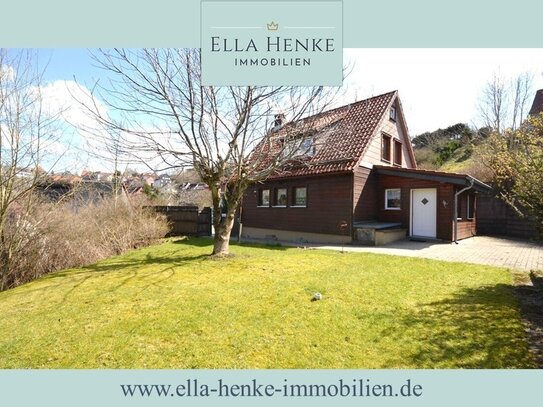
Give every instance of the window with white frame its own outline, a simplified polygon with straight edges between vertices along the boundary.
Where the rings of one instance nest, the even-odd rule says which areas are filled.
[[[393,106],[392,105],[389,112],[389,116],[390,120],[395,121],[396,121],[396,108]]]
[[[294,195],[293,193],[294,199],[293,206],[300,207],[306,207],[307,205],[307,188],[305,187],[295,187],[294,190]]]
[[[311,157],[315,155],[315,145],[314,138],[310,137],[306,138],[304,138],[302,142],[301,142],[296,155],[302,156],[306,156]]]
[[[274,206],[282,207],[286,207],[287,205],[287,188],[277,188],[276,190],[275,188],[274,202]]]
[[[261,207],[269,207],[270,203],[270,190],[268,189],[260,189],[259,191],[258,202],[258,206]]]
[[[283,141],[283,145],[281,155],[284,158],[290,158],[313,157],[316,152],[315,141],[314,137],[308,136],[303,137],[301,136],[294,137],[290,137]]]
[[[390,210],[400,210],[401,208],[401,191],[398,187],[393,189],[386,189],[385,192],[385,209]]]

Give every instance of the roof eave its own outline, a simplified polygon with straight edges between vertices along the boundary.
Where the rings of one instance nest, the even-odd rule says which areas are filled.
[[[469,183],[473,182],[473,188],[479,192],[487,192],[492,190],[493,188],[487,184],[469,175],[466,175],[467,179]]]
[[[468,186],[472,185],[473,189],[479,192],[486,192],[491,190],[492,188],[488,185],[471,176],[462,174],[436,174],[419,172],[418,170],[409,169],[408,171],[391,167],[375,166],[376,170],[379,174],[396,176],[408,178],[427,180],[451,184],[461,186]]]

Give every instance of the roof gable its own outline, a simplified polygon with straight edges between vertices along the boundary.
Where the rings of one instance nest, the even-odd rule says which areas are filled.
[[[383,119],[388,113],[388,109],[397,96],[397,92],[393,91],[334,109],[303,119],[306,124],[314,121],[311,125],[314,131],[313,135],[316,145],[315,155],[298,160],[293,160],[281,170],[274,174],[269,178],[278,178],[298,176],[315,175],[352,171],[357,165],[362,155]],[[262,148],[263,141],[255,150]],[[291,123],[286,126],[296,126]],[[280,137],[279,131],[276,136]]]
[[[374,165],[384,165],[381,155],[381,139],[383,134],[396,138],[402,143],[402,156],[405,156],[405,165],[409,168],[416,168],[416,161],[409,134],[408,129],[400,99],[397,93],[391,101],[384,114],[372,137],[367,144],[360,160],[359,165],[365,167],[370,168]],[[394,119],[390,119],[389,112],[392,106],[396,109],[396,114]]]

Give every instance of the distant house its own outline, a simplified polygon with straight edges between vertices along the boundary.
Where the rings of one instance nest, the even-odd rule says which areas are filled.
[[[393,91],[322,113],[304,120],[315,123],[314,130],[303,149],[303,155],[275,173],[264,182],[250,187],[244,195],[242,215],[243,235],[248,238],[275,238],[281,240],[312,242],[346,242],[357,241],[367,244],[381,244],[407,236],[417,239],[439,239],[447,242],[476,235],[477,193],[490,188],[470,175],[421,170],[417,167],[400,99],[397,92]],[[276,137],[281,138],[281,130],[276,131]]]
[[[171,177],[167,174],[162,174],[156,178],[152,183],[153,187],[157,188],[161,188],[171,183]]]
[[[152,173],[146,173],[141,175],[141,178],[144,183],[150,186],[154,186],[154,184],[157,178],[156,174]]]
[[[114,186],[112,182],[108,182],[89,179],[82,179],[76,176],[66,177],[68,176],[54,176],[43,180],[37,184],[37,191],[52,201],[66,200],[71,202],[76,206],[80,206],[101,201],[101,200],[110,198],[115,195]],[[119,193],[124,196],[126,192],[124,188],[120,188]]]
[[[535,115],[543,112],[543,89],[541,89],[536,92],[532,106],[529,112],[530,115]]]

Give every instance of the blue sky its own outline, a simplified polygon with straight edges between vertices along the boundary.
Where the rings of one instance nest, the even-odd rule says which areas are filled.
[[[346,49],[343,58],[353,66],[352,72],[345,82],[345,96],[336,104],[341,105],[393,90],[399,91],[411,136],[462,122],[477,126],[481,124],[478,115],[477,107],[481,93],[486,82],[492,79],[494,73],[508,79],[528,71],[533,77],[533,91],[543,88],[543,49]],[[47,64],[45,78],[46,95],[52,105],[71,106],[69,121],[77,122],[85,120],[74,105],[70,93],[82,85],[78,90],[85,91],[99,79],[103,83],[109,73],[97,67],[86,49],[38,49],[40,65]],[[71,146],[78,146],[79,150],[71,153],[60,164],[67,169],[79,171],[84,167],[104,167],[104,162],[84,156],[84,143],[78,132],[72,128],[62,137],[62,143]],[[74,82],[75,75],[79,85]]]
[[[345,51],[345,60],[353,62],[355,68],[346,82],[346,103],[395,89],[399,91],[407,116],[412,135],[461,122],[473,124],[477,121],[477,108],[478,98],[486,82],[491,79],[494,73],[499,73],[505,78],[513,77],[528,70],[533,76],[534,89],[543,88],[543,49],[350,49]],[[99,78],[103,81],[107,76],[107,72],[97,67],[86,49],[39,49],[40,60],[48,63],[46,74],[46,81],[73,80],[74,75],[79,82],[90,87]],[[439,110],[435,109],[435,99],[440,99]]]
[[[104,75],[105,71],[95,67],[87,49],[71,48],[43,48],[38,50],[39,59],[42,63],[47,63],[47,67],[45,73],[45,78],[47,81],[62,80],[72,80],[75,76],[77,80],[85,83],[90,82],[94,79]]]

